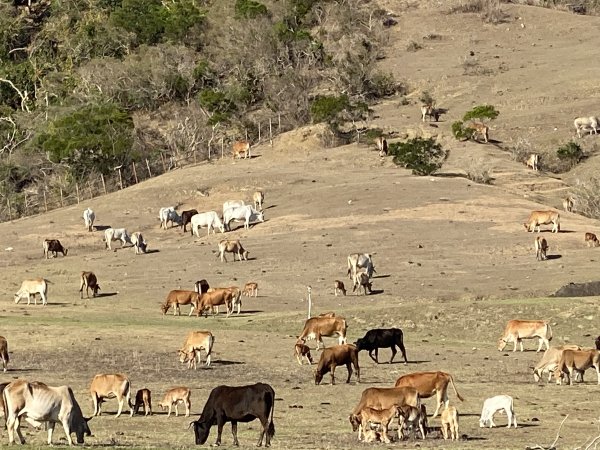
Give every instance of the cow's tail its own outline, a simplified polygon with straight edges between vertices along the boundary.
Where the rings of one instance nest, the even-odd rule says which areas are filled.
[[[7,423],[8,417],[8,408],[9,410],[8,403],[8,397],[6,393],[6,386],[2,393],[3,399],[3,411],[5,419],[5,423],[4,425],[5,429],[8,429]]]
[[[127,399],[128,403],[128,405],[131,411],[131,415],[133,415],[133,411],[134,405],[131,400],[131,384],[129,380],[127,379],[125,383],[125,385],[124,394]]]
[[[551,321],[549,320],[547,320],[545,325],[546,327],[546,339],[547,337],[548,341],[551,341],[553,337],[553,334],[552,329],[549,322]]]
[[[457,397],[460,401],[464,401],[464,399],[458,392],[455,386],[453,379],[453,378],[450,374],[450,381],[454,390],[455,393]]]
[[[267,433],[270,440],[275,434],[275,427],[273,419],[274,414],[275,398],[274,392],[272,389],[268,394],[268,401],[269,399],[271,405],[271,409]]]

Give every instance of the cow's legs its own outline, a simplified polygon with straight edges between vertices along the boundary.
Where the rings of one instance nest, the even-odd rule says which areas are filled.
[[[508,419],[508,423],[507,428],[510,428],[512,424],[513,419],[512,416],[512,411],[510,411],[510,408],[505,408],[505,411]]]
[[[538,348],[536,352],[536,353],[540,351],[541,351],[542,347],[545,342],[544,342],[545,340],[544,339],[540,337],[538,343]]]
[[[119,417],[121,415],[124,403],[124,399],[122,396],[118,395],[117,396],[118,406],[118,410],[116,416],[117,417]]]
[[[448,430],[450,429],[450,425],[447,423],[442,423],[441,431],[442,431],[443,436],[444,440],[447,440],[448,438]]]
[[[520,338],[518,338],[518,342],[520,346],[520,351],[522,352],[524,351],[523,346],[523,340]]]
[[[573,384],[574,368],[572,367],[568,367],[569,375],[569,379],[568,384],[572,386]]]
[[[233,445],[235,446],[239,446],[239,443],[237,435],[237,421],[233,421],[232,419],[231,425],[233,440]]]
[[[437,397],[437,404],[436,409],[432,417],[433,418],[437,417],[438,414],[440,409],[444,402],[444,397],[442,393],[443,392],[438,391],[437,394],[436,399]]]
[[[350,383],[351,376],[353,372],[352,367],[351,361],[346,364],[348,372],[348,377],[346,382],[347,384]]]
[[[335,371],[336,365],[333,361],[332,363],[331,366],[331,385],[334,385],[335,383],[335,378],[334,373]]]
[[[185,402],[185,406],[186,412],[185,416],[188,417],[190,416],[190,401],[188,400],[186,401]]]
[[[216,446],[220,446],[221,443],[222,433],[225,422],[221,416],[217,416],[217,439],[215,443]]]
[[[397,353],[395,346],[395,344],[392,344],[391,349],[392,355],[390,359],[389,364],[391,364],[392,363],[394,358]]]
[[[52,437],[55,425],[55,423],[53,422],[47,422],[48,440],[47,439],[48,445],[52,445]],[[70,446],[72,443],[71,437],[69,432],[68,434],[68,427],[65,423],[64,427],[66,436]]]
[[[180,402],[175,402],[174,406],[175,410],[175,416],[178,417],[178,403]]]
[[[95,393],[92,394],[92,399],[94,411],[93,416],[96,416],[100,415],[100,412],[98,399]]]

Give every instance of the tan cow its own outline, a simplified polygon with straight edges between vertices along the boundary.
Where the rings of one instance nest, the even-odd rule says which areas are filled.
[[[197,315],[198,317],[202,316],[205,310],[211,310],[214,314],[214,308],[217,308],[217,315],[219,305],[225,305],[228,318],[232,311],[232,301],[234,294],[233,290],[228,288],[210,288],[207,292],[199,296],[199,300],[196,304]]]
[[[7,367],[10,360],[8,349],[8,346],[6,338],[2,336],[0,336],[0,359],[2,360],[3,366],[3,372],[7,372]]]
[[[175,408],[175,416],[178,416],[178,404],[182,403],[185,407],[186,411],[185,417],[189,417],[190,413],[191,403],[190,401],[191,391],[188,387],[175,387],[168,390],[165,394],[162,401],[158,403],[162,410],[168,409],[167,417],[169,417],[171,413],[172,408],[173,404]]]
[[[531,154],[527,160],[526,162],[526,166],[534,171],[538,171],[539,169],[539,162],[540,156],[537,154]]]
[[[450,406],[442,412],[441,417],[441,426],[444,439],[447,440],[449,437],[453,440],[458,440],[459,432],[459,417],[458,412],[454,406]]]
[[[335,370],[337,366],[347,365],[348,377],[346,383],[350,383],[350,379],[353,372],[351,367],[354,366],[356,373],[357,382],[360,382],[360,369],[358,359],[358,349],[353,344],[342,344],[323,349],[316,369],[315,370],[315,383],[316,385],[320,384],[324,375],[329,372],[331,373],[331,384],[335,385]]]
[[[151,392],[148,388],[144,388],[137,391],[135,399],[134,410],[134,414],[138,414],[141,407],[144,407],[144,416],[152,415]]]
[[[527,231],[534,232],[536,227],[540,233],[540,226],[543,225],[553,224],[552,232],[558,233],[560,230],[560,215],[557,211],[548,210],[546,211],[532,211],[526,223],[522,223]]]
[[[362,411],[366,408],[371,408],[377,410],[385,410],[397,406],[408,405],[420,408],[421,404],[420,398],[417,390],[411,387],[394,387],[392,388],[369,388],[363,391],[361,398],[358,404],[353,410],[349,418],[353,431],[358,431],[358,438],[361,440],[363,428],[362,427]]]
[[[34,304],[37,305],[37,298],[36,294],[39,293],[42,301],[42,305],[46,306],[47,302],[48,284],[52,283],[50,281],[43,278],[38,278],[34,279],[26,280],[23,281],[19,290],[14,297],[15,303],[19,303],[20,299],[26,295],[27,295],[27,305],[30,305],[31,298],[32,294],[34,299]]]
[[[248,296],[252,296],[257,297],[258,295],[258,284],[255,282],[249,282],[245,284],[243,291],[243,295]]]
[[[422,439],[425,439],[426,431],[428,427],[427,420],[427,414],[425,405],[421,404],[418,408],[413,406],[403,405],[398,408],[398,436],[399,440],[403,440],[406,435],[403,431],[410,425],[413,430],[416,426],[421,433]]]
[[[573,385],[573,379],[574,371],[577,370],[583,373],[587,368],[593,367],[596,369],[597,377],[597,382],[600,386],[600,351],[593,349],[589,349],[585,350],[564,350],[560,360],[554,372],[557,384],[562,384],[562,374],[567,375],[569,385]]]
[[[191,307],[190,311],[188,316],[191,316],[194,310],[197,306],[200,296],[197,292],[188,290],[172,290],[168,294],[164,304],[161,305],[161,310],[164,316],[172,306],[173,308],[173,315],[180,315],[180,305],[190,305]]]
[[[538,261],[547,260],[547,253],[548,245],[546,239],[540,236],[537,236],[534,242],[534,245],[536,253],[536,258]]]
[[[476,139],[478,135],[484,139],[485,143],[489,143],[489,128],[484,123],[480,122],[470,122],[465,128],[472,130],[473,138]]]
[[[587,243],[588,247],[596,247],[600,245],[600,243],[597,237],[594,233],[586,232],[585,235],[585,242]]]
[[[317,351],[319,348],[319,344],[324,345],[322,337],[332,337],[339,335],[338,344],[346,344],[346,337],[347,325],[346,321],[343,317],[334,315],[332,316],[324,316],[312,317],[306,321],[302,332],[298,339],[304,343],[307,340],[315,339],[317,342]]]
[[[180,362],[183,363],[188,362],[188,368],[192,368],[197,369],[197,364],[201,362],[201,350],[205,350],[207,354],[206,361],[206,366],[210,366],[212,349],[215,339],[211,332],[207,331],[191,331],[187,336],[182,348],[177,351],[180,357]]]
[[[394,418],[398,416],[398,407],[395,405],[387,409],[380,410],[367,407],[362,409],[361,414],[361,426],[362,430],[365,430],[364,435],[364,442],[368,443],[372,442],[377,438],[377,434],[371,432],[374,425],[380,425],[381,439],[385,443],[389,444],[391,442],[388,436],[389,425]]]
[[[552,331],[548,321],[540,320],[510,320],[507,324],[503,335],[498,342],[498,350],[503,351],[507,343],[512,342],[514,343],[513,352],[516,352],[518,342],[522,353],[523,347],[522,340],[525,339],[539,338],[538,353],[544,344],[547,350],[549,347],[549,343],[552,339]]]
[[[104,399],[109,399],[116,398],[118,402],[118,409],[116,417],[120,416],[126,400],[132,417],[134,412],[131,401],[131,387],[130,382],[127,376],[122,374],[96,374],[91,383],[90,391],[94,408],[94,416],[101,416],[101,405]]]
[[[562,356],[563,351],[567,349],[572,350],[579,350],[583,349],[579,346],[571,344],[567,344],[559,347],[551,347],[547,349],[539,363],[534,367],[533,372],[534,380],[539,383],[544,371],[548,371],[548,382],[550,382],[554,371],[556,368]]]
[[[420,398],[428,398],[437,393],[437,407],[432,417],[435,418],[443,404],[448,408],[449,402],[447,392],[448,384],[451,384],[457,397],[460,401],[464,400],[457,391],[454,383],[453,378],[450,374],[439,371],[434,372],[417,372],[410,374],[404,375],[398,378],[395,384],[396,387],[414,387],[419,393]]]
[[[382,136],[381,136],[376,139],[376,145],[379,152],[379,156],[382,157],[387,156],[388,152],[388,143],[386,139]]]
[[[256,210],[262,211],[262,205],[264,201],[264,193],[261,191],[255,191],[253,194],[253,202]]]
[[[248,260],[248,256],[249,252],[245,250],[239,240],[221,240],[218,245],[219,254],[221,261],[227,262],[225,255],[226,252],[233,253],[233,257],[234,263],[236,254],[237,254],[239,261]]]
[[[243,157],[244,159],[251,158],[250,149],[250,142],[243,140],[245,141],[237,141],[233,143],[232,148],[232,155],[234,159]]]
[[[563,204],[563,209],[567,212],[571,212],[573,211],[574,203],[573,197],[568,197],[564,199],[563,198],[562,206]]]
[[[89,290],[91,289],[93,294],[93,298],[97,296],[99,290],[101,290],[96,275],[92,272],[86,271],[81,272],[80,287],[80,298],[83,299],[83,291],[85,287],[87,297],[89,300]]]
[[[299,364],[303,365],[302,358],[304,358],[308,361],[309,365],[313,364],[312,356],[310,352],[310,348],[302,342],[299,341],[295,343],[294,353]]]

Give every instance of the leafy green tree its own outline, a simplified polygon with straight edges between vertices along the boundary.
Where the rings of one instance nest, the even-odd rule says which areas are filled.
[[[440,144],[436,142],[433,138],[423,138],[417,137],[404,142],[390,144],[388,150],[388,154],[392,155],[394,163],[412,170],[412,174],[424,176],[432,174],[441,168],[447,156],[447,151],[443,150]]]
[[[580,145],[572,141],[562,146],[557,149],[557,156],[560,160],[569,162],[572,167],[579,163],[584,157],[584,153]]]
[[[466,113],[463,117],[463,121],[474,120],[480,120],[487,119],[492,120],[496,119],[499,114],[499,110],[498,112],[493,105],[479,105],[481,106],[476,106]]]

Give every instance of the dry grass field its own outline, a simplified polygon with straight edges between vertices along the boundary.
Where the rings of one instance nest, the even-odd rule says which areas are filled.
[[[389,101],[377,107],[376,125],[415,135],[436,135],[451,154],[441,177],[414,177],[360,144],[325,150],[319,145],[317,126],[282,135],[271,146],[258,146],[252,160],[223,160],[178,170],[111,195],[28,219],[0,224],[0,334],[9,339],[11,366],[0,382],[19,377],[72,386],[86,416],[93,412],[87,387],[96,372],[124,372],[131,378],[133,392],[145,386],[152,390],[155,415],[115,418],[116,401],[104,404],[105,415],[89,422],[94,435],[85,445],[136,448],[189,448],[195,445],[188,417],[168,418],[156,406],[167,388],[181,384],[192,388],[192,415],[197,418],[212,387],[222,384],[270,383],[276,391],[274,447],[300,449],[361,448],[346,419],[367,386],[391,386],[400,375],[414,371],[443,370],[452,373],[465,403],[448,394],[460,413],[461,441],[445,442],[434,433],[424,442],[406,441],[385,446],[391,448],[521,449],[551,443],[564,416],[569,413],[557,447],[573,449],[599,433],[598,391],[594,374],[588,373],[584,384],[571,387],[534,382],[530,370],[542,355],[534,353],[536,343],[527,340],[525,353],[497,352],[496,343],[508,318],[549,319],[554,329],[553,345],[568,342],[590,346],[600,330],[598,298],[548,298],[563,283],[597,280],[599,250],[585,247],[583,233],[600,231],[599,222],[563,212],[561,234],[543,233],[550,245],[548,262],[535,262],[533,238],[521,227],[530,210],[558,206],[567,189],[566,181],[530,172],[510,158],[501,146],[526,136],[537,150],[552,148],[572,137],[572,117],[593,112],[598,95],[593,64],[600,49],[586,37],[597,30],[600,19],[529,7],[502,5],[510,19],[501,25],[484,24],[476,14],[446,14],[438,2],[387,2],[386,7],[399,13],[400,25],[391,29],[387,65],[414,88],[428,89],[449,112],[435,128],[420,123],[418,106]],[[347,318],[351,342],[373,327],[402,327],[410,364],[375,364],[361,353],[362,383],[314,386],[311,367],[297,365],[292,348],[306,318],[306,285],[313,286],[313,313],[332,311]],[[250,261],[221,263],[215,255],[220,234],[195,238],[176,229],[160,230],[157,216],[159,207],[177,205],[178,209],[219,210],[226,199],[250,199],[255,188],[265,190],[265,221],[245,231],[241,225],[226,236],[240,239],[250,253]],[[160,315],[159,305],[171,289],[189,289],[202,277],[215,287],[258,281],[259,298],[244,299],[242,315],[229,317],[188,318],[185,306],[180,317]],[[493,144],[458,143],[451,138],[450,125],[474,104],[492,103],[502,112],[491,131]],[[347,254],[358,251],[372,252],[376,270],[372,296],[333,297],[333,279],[345,279]],[[86,232],[80,214],[89,205],[97,214],[96,224],[142,231],[152,252],[136,256],[131,248],[105,251],[101,231]],[[216,337],[212,367],[192,371],[178,363],[177,350],[190,330],[211,330]],[[502,393],[514,396],[519,429],[479,429],[478,420],[484,398]],[[40,276],[51,280],[48,307],[15,304],[12,299],[22,279]],[[101,298],[79,300],[78,285],[81,270],[94,270],[102,287]],[[478,185],[458,175],[472,160],[487,165],[495,180],[493,186]],[[42,239],[59,238],[69,249],[68,257],[43,260]],[[465,76],[461,62],[472,49],[492,72]],[[239,426],[241,447],[255,446],[259,422]],[[406,53],[406,44],[433,32],[443,37],[438,41],[426,41],[422,50]],[[28,428],[25,434],[33,448],[43,446],[46,433]],[[588,136],[580,141],[589,149],[597,138]],[[223,446],[231,446],[232,438],[227,425]],[[594,156],[577,170],[595,167]],[[346,378],[343,367],[338,373],[338,383]],[[431,399],[425,402],[431,414],[435,403]],[[66,444],[61,429],[54,436]],[[215,442],[215,428],[207,442]],[[495,422],[504,426],[505,416]]]

